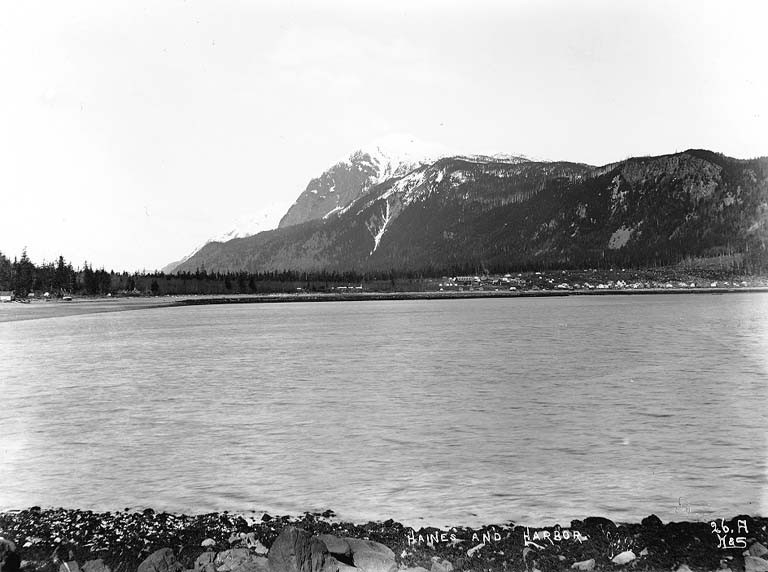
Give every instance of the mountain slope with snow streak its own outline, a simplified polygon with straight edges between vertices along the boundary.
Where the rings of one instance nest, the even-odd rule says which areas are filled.
[[[335,205],[321,216],[302,223],[278,228],[277,233],[262,237],[266,242],[253,240],[253,246],[261,251],[248,255],[249,260],[269,258],[266,262],[268,268],[290,268],[281,264],[295,264],[302,268],[321,269],[327,262],[327,256],[316,251],[333,250],[331,265],[341,264],[345,256],[337,252],[366,248],[359,253],[361,257],[376,260],[402,215],[417,205],[432,199],[449,203],[458,202],[500,205],[519,201],[537,191],[546,178],[559,175],[579,176],[588,166],[572,164],[549,164],[527,163],[519,158],[496,160],[485,162],[476,156],[455,158],[449,157],[439,159],[431,164],[423,163],[411,169],[412,165],[401,169],[402,175],[388,176],[392,172],[378,171],[387,177],[380,184],[375,184],[345,206]],[[294,244],[278,255],[269,255],[283,230],[303,236],[311,228],[312,236],[304,246],[311,245],[307,248]],[[187,261],[179,270],[192,270],[199,259],[206,268],[233,269],[229,263],[225,266],[212,255]],[[341,221],[341,226],[350,225],[341,233],[349,237],[342,240],[343,246],[336,244],[336,229]],[[473,191],[479,185],[489,188],[478,195]],[[362,160],[370,166],[373,159],[368,155]],[[244,245],[243,241],[232,241],[239,249]],[[312,191],[317,189],[310,185],[309,194],[316,195]]]
[[[374,140],[353,153],[347,158],[338,162],[317,178],[312,179],[279,223],[279,229],[317,219],[323,219],[340,212],[375,186],[390,179],[403,176],[422,165],[431,163],[441,156],[442,152],[437,145],[423,143],[413,137],[405,135],[392,135]]]
[[[768,157],[743,161],[700,149],[669,155],[633,158],[601,167],[572,163],[462,157],[444,157],[378,183],[343,207],[323,213],[324,217],[225,243],[209,244],[179,268],[192,271],[203,266],[208,270],[261,272],[278,270],[387,272],[391,270],[432,273],[475,273],[487,269],[530,267],[673,264],[687,257],[735,256],[746,264],[768,264]]]

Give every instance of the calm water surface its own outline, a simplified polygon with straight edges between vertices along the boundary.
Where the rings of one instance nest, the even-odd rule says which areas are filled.
[[[768,513],[768,294],[582,297],[527,299],[264,304],[167,308],[0,323],[0,508],[59,506],[108,510],[145,506],[180,512],[268,510],[282,514],[330,508],[351,520],[394,518],[410,524],[556,523],[595,514],[632,521],[656,512],[664,521]]]

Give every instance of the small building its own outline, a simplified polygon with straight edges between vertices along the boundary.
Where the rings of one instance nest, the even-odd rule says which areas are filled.
[[[0,291],[0,302],[10,302],[14,300],[14,292],[12,291]]]

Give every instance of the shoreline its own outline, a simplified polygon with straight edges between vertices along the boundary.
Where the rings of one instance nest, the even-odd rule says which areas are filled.
[[[206,296],[187,298],[177,301],[173,306],[248,303],[320,302],[347,301],[427,300],[448,299],[466,299],[503,298],[507,299],[584,296],[651,295],[713,294],[750,293],[768,293],[768,287],[759,287],[721,288],[620,289],[590,290],[586,289],[572,290],[551,290],[489,291],[485,290],[471,291],[434,291],[388,292],[326,293],[313,293],[253,295],[236,295]]]
[[[638,523],[615,523],[599,516],[536,528],[512,522],[478,527],[423,528],[416,530],[391,520],[355,524],[336,520],[333,511],[292,516],[273,516],[262,512],[247,516],[228,512],[193,515],[157,513],[153,510],[113,512],[34,508],[0,513],[0,536],[16,542],[24,571],[56,572],[61,562],[83,563],[100,559],[107,569],[116,572],[133,572],[153,552],[168,548],[184,569],[205,572],[255,572],[266,563],[267,551],[284,530],[299,529],[314,537],[319,535],[370,540],[385,546],[394,555],[389,572],[404,570],[433,572],[535,570],[543,572],[577,569],[590,570],[616,570],[623,567],[634,570],[670,570],[691,571],[717,570],[738,572],[768,556],[768,517],[741,515],[709,522],[663,522],[653,514]],[[207,569],[196,565],[204,553],[231,556],[238,548],[240,557],[253,559],[250,566]],[[346,567],[342,572],[384,572],[384,568]],[[269,557],[270,566],[260,572],[284,572],[275,569]]]
[[[493,291],[486,290],[464,291],[429,291],[385,292],[365,291],[359,292],[246,294],[224,295],[206,295],[114,297],[84,297],[69,301],[52,300],[46,301],[38,300],[28,303],[0,303],[0,323],[123,311],[219,304],[250,304],[312,302],[353,302],[376,301],[478,299],[559,298],[573,297],[632,296],[703,294],[718,295],[748,293],[755,294],[768,293],[768,286],[752,286],[751,287],[614,289],[545,290]]]

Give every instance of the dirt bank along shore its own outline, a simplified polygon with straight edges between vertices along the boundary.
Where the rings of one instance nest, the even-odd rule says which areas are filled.
[[[275,517],[265,514],[243,516],[224,512],[192,516],[145,511],[108,513],[35,507],[28,510],[0,513],[0,537],[7,539],[5,555],[14,542],[21,570],[48,572],[390,572],[405,570],[412,572],[601,570],[744,571],[751,572],[768,571],[768,518],[743,516],[709,522],[664,523],[652,515],[635,524],[616,524],[604,518],[592,517],[546,528],[531,528],[512,523],[475,528],[411,529],[391,520],[360,525],[336,521],[332,512],[306,514],[301,517]],[[13,558],[5,558],[9,564],[1,572],[13,572]]]

